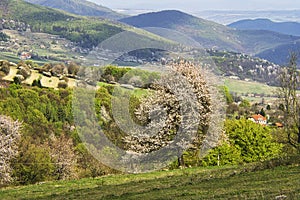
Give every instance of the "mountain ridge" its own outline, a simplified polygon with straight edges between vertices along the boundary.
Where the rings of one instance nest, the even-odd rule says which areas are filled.
[[[126,15],[121,14],[114,11],[108,8],[89,1],[83,0],[50,0],[52,1],[46,0],[25,0],[25,1],[30,3],[39,5],[52,8],[63,10],[67,12],[72,13],[77,15],[88,16],[94,16],[107,18],[112,19],[119,19],[125,17]]]
[[[275,48],[279,46],[292,43],[300,39],[300,37],[296,36],[287,35],[266,30],[238,30],[210,21],[199,18],[195,16],[178,11],[170,10],[147,13],[121,19],[121,22],[140,28],[150,27],[168,28],[185,34],[201,44],[205,48],[210,48],[238,52],[253,55],[258,55],[262,52]]]
[[[253,19],[255,20],[250,19],[242,20],[232,23],[228,25],[229,27],[241,30],[267,30],[276,32],[284,34],[291,35],[300,36],[300,23],[296,22],[275,22],[268,19],[262,18],[258,19]]]

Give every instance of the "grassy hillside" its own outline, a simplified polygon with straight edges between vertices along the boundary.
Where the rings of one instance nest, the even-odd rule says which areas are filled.
[[[3,26],[4,28],[11,29],[23,30],[29,29],[33,32],[42,32],[61,36],[85,48],[90,48],[98,45],[102,41],[122,31],[124,27],[120,25],[104,20],[83,17],[74,15],[64,12],[41,6],[28,3],[21,0],[3,0],[0,4],[0,18],[8,20],[15,20],[13,21],[6,21]]]
[[[182,12],[173,10],[164,11],[151,13],[148,13],[122,19],[120,21],[139,28],[148,27],[156,27],[172,29],[178,31],[182,32],[193,38],[198,41],[205,47],[212,47],[225,48],[233,50],[242,50],[242,48],[237,41],[236,36],[232,34],[231,29],[227,27],[210,21],[204,20]]]
[[[278,79],[278,75],[280,72],[281,68],[280,66],[270,62],[256,57],[250,56],[244,54],[231,52],[211,50],[207,50],[207,52],[211,57],[215,64],[217,68],[216,73],[225,77],[232,76],[239,77],[240,80],[249,80],[267,84],[270,85],[278,85],[279,81]]]
[[[28,51],[32,53],[32,60],[41,65],[48,62],[63,62],[67,60],[72,60],[76,62],[81,62],[80,56],[84,56],[85,55],[77,51],[78,47],[73,44],[70,40],[63,39],[58,36],[44,33],[27,33],[25,34],[16,30],[10,30],[6,29],[2,31],[7,34],[10,38],[8,42],[0,43],[0,47],[2,50],[0,57],[0,59],[4,60],[8,60],[17,64],[20,60],[20,53],[23,52],[28,52]]]
[[[300,172],[300,168],[298,164],[293,166],[279,167],[273,169],[261,170],[255,170],[255,167],[232,167],[220,168],[216,167],[210,168],[197,168],[169,171],[163,171],[144,174],[120,175],[110,176],[92,179],[85,179],[74,181],[51,182],[21,187],[13,187],[0,190],[0,198],[5,199],[101,199],[172,199],[268,199],[274,199],[279,196],[283,195],[288,199],[300,199],[300,188],[299,184]]]
[[[117,34],[126,30],[134,32],[140,40],[149,41],[159,41],[156,43],[161,44],[161,41],[167,42],[166,40],[143,30],[135,29],[123,24],[105,19],[99,19],[95,17],[88,17],[76,15],[54,9],[28,3],[21,0],[4,0],[0,2],[0,19],[3,19],[3,24],[0,28],[3,28],[5,33],[10,36],[7,42],[1,41],[0,47],[6,55],[0,55],[1,59],[6,59],[17,63],[19,55],[23,52],[29,52],[33,55],[32,59],[43,62],[57,61],[62,62],[68,60],[73,60],[80,63],[83,59],[77,59],[87,55],[93,47],[97,47],[101,42]]]
[[[249,94],[259,94],[270,95],[274,95],[276,90],[276,87],[272,87],[265,84],[260,83],[256,82],[251,82],[239,80],[230,79],[226,79],[225,82],[225,84],[229,89],[232,92],[239,94],[239,95],[248,93]]]
[[[49,1],[45,0],[24,0],[30,3],[36,4],[48,7],[59,9],[75,14],[85,16],[96,16],[108,18],[113,19],[118,19],[126,16],[113,11],[113,10],[110,9],[91,2],[84,0],[53,0]]]
[[[136,16],[121,19],[122,22],[138,27],[156,27],[167,28],[182,32],[196,40],[205,47],[230,50],[238,52],[242,52],[250,54],[256,54],[267,49],[276,47],[276,46],[292,42],[300,38],[299,37],[293,36],[289,36],[269,31],[254,31],[247,30],[243,31],[239,30],[238,31],[222,25],[180,12],[181,11],[165,11],[143,14]]]
[[[269,49],[262,52],[257,55],[258,56],[265,59],[270,60],[271,60],[275,63],[282,65],[287,65],[289,61],[289,56],[290,52],[295,52],[299,54],[300,52],[300,40],[298,40],[292,43],[285,44]]]

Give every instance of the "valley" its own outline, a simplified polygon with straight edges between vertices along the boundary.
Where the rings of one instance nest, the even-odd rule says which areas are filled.
[[[300,18],[298,11],[246,10],[200,11],[209,4],[215,8],[220,7],[211,3],[179,2],[143,2],[131,7],[135,1],[117,3],[125,12],[118,12],[108,7],[116,2],[80,0],[0,0],[0,199],[200,199],[299,199],[300,129],[300,75],[299,70],[300,34],[299,30]],[[136,15],[121,14],[141,7]],[[239,5],[243,8],[247,8],[248,3],[235,3],[233,7]],[[166,4],[160,8],[151,7]]]

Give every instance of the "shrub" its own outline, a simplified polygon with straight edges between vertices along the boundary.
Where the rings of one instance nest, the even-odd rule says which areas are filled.
[[[21,148],[20,154],[16,160],[14,166],[14,175],[16,178],[18,183],[23,184],[32,184],[43,181],[50,180],[54,170],[54,166],[52,162],[51,163],[51,158],[49,154],[49,150],[35,145],[34,144],[31,144],[27,145],[23,145]]]
[[[67,83],[63,81],[62,81],[58,83],[58,88],[61,88],[66,89],[68,87],[68,83]]]
[[[8,61],[1,61],[0,64],[0,71],[7,75],[9,74],[10,70],[10,65]]]
[[[7,75],[2,71],[0,71],[0,79],[1,79]]]
[[[41,80],[39,79],[35,80],[34,80],[32,84],[32,86],[36,86],[42,88]]]
[[[283,146],[278,143],[274,142],[271,134],[271,130],[267,127],[262,126],[251,121],[244,119],[239,120],[227,120],[225,124],[225,130],[228,137],[228,142],[223,144],[220,146],[210,151],[208,155],[203,159],[203,165],[217,165],[218,161],[220,165],[232,164],[245,163],[268,160],[274,158],[278,157],[281,152]]]
[[[241,152],[237,149],[233,147],[229,144],[224,144],[211,150],[207,156],[202,160],[202,165],[205,166],[214,166],[219,165],[221,166],[230,164],[234,165],[242,163],[242,161]]]
[[[29,76],[30,78],[31,72],[31,71],[29,67],[25,66],[21,66],[18,71],[17,74],[22,75],[26,80]]]
[[[77,73],[78,73],[80,68],[76,63],[72,62],[68,65],[68,73],[73,75],[77,75]]]

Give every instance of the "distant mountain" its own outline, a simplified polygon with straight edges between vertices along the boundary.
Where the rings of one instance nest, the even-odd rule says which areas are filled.
[[[274,48],[269,49],[258,54],[257,56],[264,59],[268,60],[272,60],[275,63],[281,65],[287,65],[289,61],[289,56],[290,52],[294,52],[300,55],[300,40],[296,41],[294,43],[281,45]],[[298,62],[299,67],[300,67],[300,63]],[[300,61],[300,59],[297,60]]]
[[[227,25],[240,20],[250,19],[265,18],[272,20],[272,21],[283,22],[291,21],[300,23],[300,10],[280,10],[256,11],[252,11],[226,10],[210,10],[208,11],[203,11],[195,12],[194,14],[199,17],[219,23],[226,25]]]
[[[141,28],[148,27],[155,27],[171,29],[177,31],[181,32],[191,37],[197,41],[205,47],[212,48],[236,50],[241,51],[243,50],[235,35],[230,28],[210,21],[204,20],[182,12],[174,10],[166,10],[168,11],[153,12],[130,17],[122,19],[120,21],[127,24],[137,27]]]
[[[24,0],[30,3],[36,4],[48,7],[59,9],[75,14],[85,16],[95,16],[113,19],[119,19],[125,17],[125,15],[116,12],[110,9],[91,2],[84,0]]]
[[[126,18],[119,20],[122,22],[139,28],[154,27],[166,28],[178,31],[183,33],[197,41],[205,48],[212,48],[222,50],[226,50],[244,53],[254,55],[258,54],[263,51],[282,45],[289,43],[292,43],[300,38],[300,37],[285,35],[274,32],[261,30],[235,30],[229,27],[222,25],[187,14],[179,11],[171,10],[166,11],[153,12]]]
[[[267,30],[276,32],[284,34],[291,35],[300,36],[300,23],[294,22],[274,22],[268,19],[254,19],[256,20],[246,19],[248,20],[244,20],[238,21],[228,25],[229,27],[234,28],[241,30]]]

